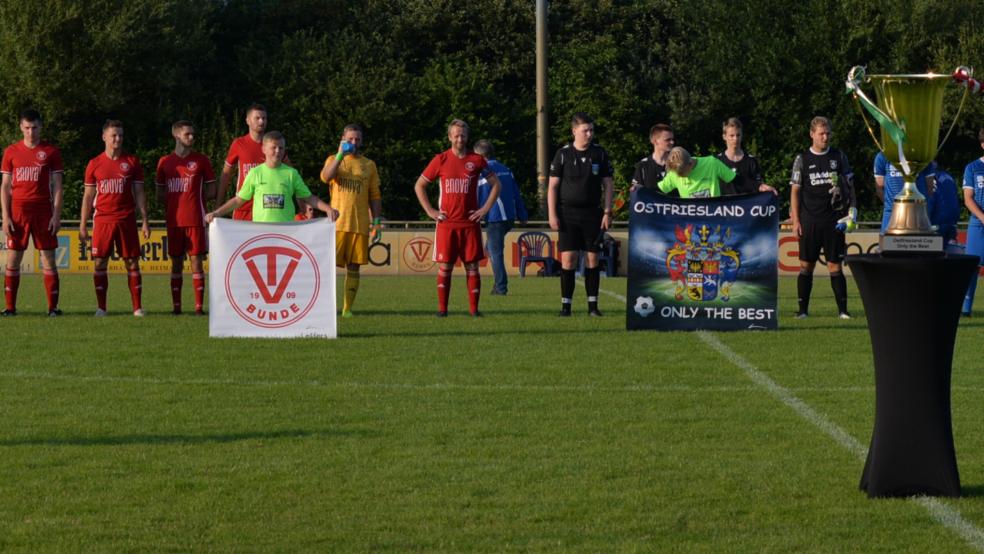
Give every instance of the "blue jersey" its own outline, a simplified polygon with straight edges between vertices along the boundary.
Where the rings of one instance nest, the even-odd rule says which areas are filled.
[[[956,237],[956,225],[960,217],[962,204],[959,197],[959,192],[955,181],[951,175],[945,171],[938,170],[936,176],[936,187],[928,205],[930,221],[933,225],[937,225],[940,233],[947,241]]]
[[[972,189],[974,201],[979,207],[984,208],[984,161],[977,159],[966,166],[964,173],[962,189]],[[970,219],[970,225],[978,227],[984,226],[978,218],[971,212]]]
[[[884,154],[879,152],[874,161],[874,172],[875,176],[883,177],[884,191],[884,212],[889,214],[892,210],[892,204],[895,197],[901,192],[904,185],[904,178],[903,173],[888,161]],[[924,170],[919,173],[916,180],[916,187],[924,196],[928,196],[927,191],[926,179],[930,176],[935,176],[937,170],[937,166],[935,162],[931,162]]]
[[[508,221],[512,222],[517,219],[524,222],[528,220],[528,214],[517,183],[511,171],[503,164],[494,159],[489,158],[488,163],[488,169],[496,174],[500,182],[499,196],[487,215],[487,221],[491,222]],[[492,185],[483,177],[478,182],[479,205],[484,205],[491,192]]]

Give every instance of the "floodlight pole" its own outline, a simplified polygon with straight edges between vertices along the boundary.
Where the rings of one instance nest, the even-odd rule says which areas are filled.
[[[548,41],[547,30],[548,0],[536,0],[536,80],[537,126],[537,178],[538,184],[537,193],[538,207],[541,217],[546,218],[548,212],[547,201],[548,172],[550,137],[548,115],[547,69],[547,59]]]

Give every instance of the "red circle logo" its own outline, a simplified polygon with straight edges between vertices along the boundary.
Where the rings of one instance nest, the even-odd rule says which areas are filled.
[[[39,161],[44,162],[46,159],[48,155],[44,150],[38,150],[36,153],[36,159]]]
[[[190,171],[194,171],[198,168],[197,162],[193,161],[191,161],[187,163],[187,169]]]
[[[433,259],[433,240],[423,237],[416,237],[406,243],[403,249],[403,259],[408,268],[416,272],[427,272],[433,267],[435,263]]]
[[[230,257],[225,274],[225,290],[231,306],[242,319],[256,326],[266,328],[281,328],[290,326],[302,320],[313,308],[320,292],[320,272],[316,259],[307,247],[292,237],[280,234],[263,234],[244,242]]]

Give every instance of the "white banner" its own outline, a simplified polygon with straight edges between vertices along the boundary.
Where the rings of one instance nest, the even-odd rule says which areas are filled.
[[[211,337],[337,337],[336,315],[335,224],[325,218],[293,223],[255,223],[218,218],[209,226],[209,332]]]

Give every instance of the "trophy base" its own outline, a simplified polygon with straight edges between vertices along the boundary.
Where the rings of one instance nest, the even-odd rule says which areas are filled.
[[[881,254],[888,257],[912,257],[916,256],[929,257],[944,256],[944,241],[942,236],[934,233],[926,233],[924,234],[915,234],[895,235],[887,234],[882,236],[879,241]]]

